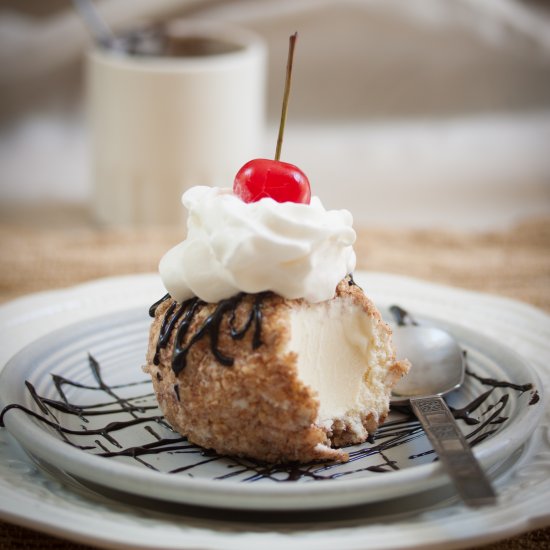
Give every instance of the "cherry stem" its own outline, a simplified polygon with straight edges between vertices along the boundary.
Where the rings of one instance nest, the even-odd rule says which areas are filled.
[[[295,46],[298,35],[296,31],[289,39],[289,47],[286,71],[286,78],[283,98],[283,102],[278,136],[275,157],[276,162],[280,159],[284,132],[287,113],[289,96],[291,83],[292,72],[294,53]]]

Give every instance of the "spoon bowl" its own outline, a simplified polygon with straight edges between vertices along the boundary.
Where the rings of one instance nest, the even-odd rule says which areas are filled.
[[[453,337],[446,332],[438,328],[413,325],[403,325],[395,328],[393,334],[393,343],[400,357],[408,359],[413,366],[409,374],[400,380],[398,384],[394,387],[391,400],[392,404],[407,404],[411,397],[444,396],[460,387],[464,381],[465,371],[465,358],[462,350]]]

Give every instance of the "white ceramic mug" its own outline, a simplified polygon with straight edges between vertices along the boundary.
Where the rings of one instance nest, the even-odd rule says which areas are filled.
[[[255,35],[243,30],[203,24],[178,23],[170,27],[172,35],[183,41],[188,39],[212,45],[217,52],[196,55],[149,56],[128,54],[98,48],[90,53],[88,67],[88,94],[92,144],[93,208],[97,221],[107,225],[127,225],[136,226],[178,223],[185,216],[180,202],[181,192],[194,185],[231,186],[235,174],[245,162],[258,155],[263,135],[264,119],[266,50],[261,40]]]

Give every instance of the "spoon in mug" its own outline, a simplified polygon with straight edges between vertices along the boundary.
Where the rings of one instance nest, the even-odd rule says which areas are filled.
[[[139,28],[127,31],[123,34],[116,34],[106,22],[97,9],[93,0],[73,0],[73,5],[94,40],[101,48],[121,53],[136,55],[162,55],[165,48],[165,43],[168,37],[163,34],[160,29],[154,26]]]
[[[443,398],[447,394],[459,388],[463,382],[465,373],[465,358],[462,350],[451,335],[439,328],[419,326],[406,311],[397,306],[391,306],[390,311],[398,323],[393,332],[393,342],[399,357],[407,358],[412,366],[410,373],[394,387],[391,400],[392,405],[409,405],[420,422],[448,474],[456,487],[458,493],[466,505],[474,507],[496,503],[496,494],[489,480],[478,462]]]

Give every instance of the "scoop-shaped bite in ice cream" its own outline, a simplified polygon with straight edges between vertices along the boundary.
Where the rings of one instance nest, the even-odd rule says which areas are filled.
[[[187,239],[167,253],[160,262],[160,273],[169,294],[152,308],[152,324],[145,370],[151,375],[161,410],[170,424],[194,443],[223,454],[245,456],[270,462],[347,460],[347,453],[339,447],[364,442],[388,415],[391,387],[408,371],[408,362],[397,362],[391,343],[391,332],[372,303],[349,275],[355,267],[354,239],[350,212],[326,210],[316,196],[310,204],[280,203],[269,197],[246,203],[228,189],[197,187],[186,192],[182,199],[189,212]]]

